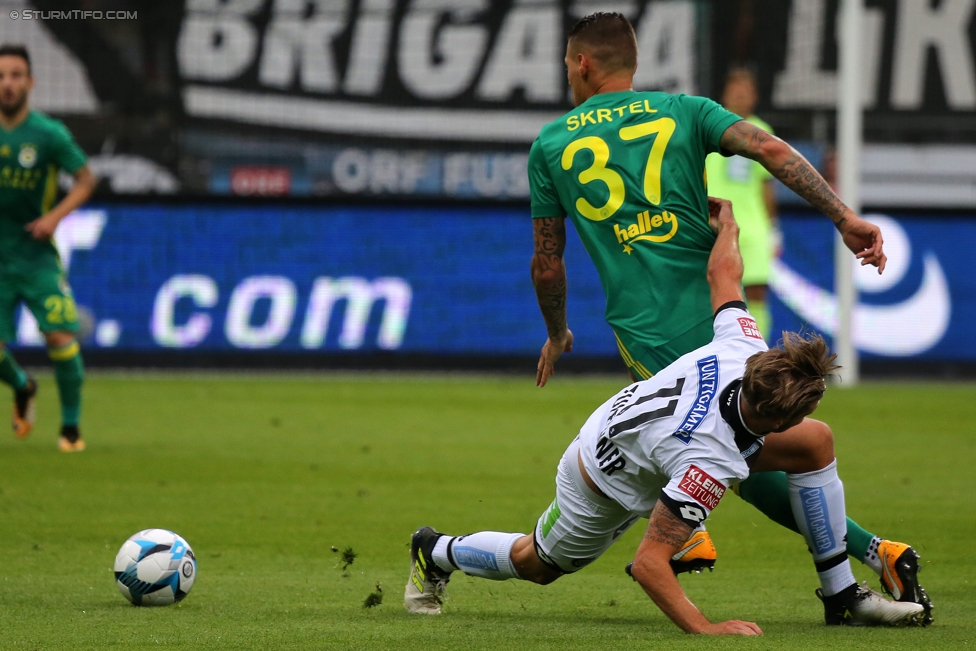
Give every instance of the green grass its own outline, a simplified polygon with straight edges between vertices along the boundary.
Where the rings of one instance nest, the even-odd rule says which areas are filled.
[[[824,627],[811,561],[801,538],[774,525],[730,493],[708,523],[720,553],[716,573],[680,579],[690,597],[712,619],[738,618],[756,621],[767,634],[761,640],[684,636],[622,572],[642,533],[638,524],[595,564],[546,588],[514,581],[497,583],[456,575],[442,617],[408,617],[400,600],[408,569],[408,535],[423,523],[457,534],[482,529],[529,531],[552,497],[556,462],[590,411],[622,386],[623,378],[575,379],[559,376],[544,391],[533,388],[531,378],[354,375],[346,376],[119,375],[91,373],[87,386],[84,429],[90,448],[82,454],[62,455],[55,450],[57,403],[51,377],[43,377],[38,426],[29,441],[0,440],[0,649],[670,649],[951,649],[976,647],[976,563],[971,550],[976,531],[973,465],[976,460],[976,386],[964,384],[877,384],[829,393],[817,415],[833,425],[850,515],[877,534],[913,543],[923,556],[923,581],[937,605],[935,625],[925,630],[855,630]],[[117,592],[111,571],[115,552],[128,535],[147,527],[173,528],[187,538],[199,556],[199,578],[190,596],[179,606],[155,609],[131,607]],[[332,547],[352,547],[359,556],[345,577]],[[361,606],[378,581],[384,589],[384,604],[368,610]],[[855,574],[877,586],[874,575],[856,563]]]

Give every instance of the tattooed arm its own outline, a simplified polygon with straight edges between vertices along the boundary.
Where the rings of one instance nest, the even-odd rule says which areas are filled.
[[[725,152],[739,155],[758,161],[775,177],[825,215],[832,221],[842,236],[846,245],[864,265],[869,264],[876,266],[882,272],[886,262],[880,229],[859,217],[843,203],[820,174],[802,155],[781,139],[741,119],[725,130],[719,143]]]
[[[567,286],[565,266],[563,256],[566,242],[565,217],[558,218],[541,218],[533,220],[535,249],[531,264],[531,274],[541,312],[547,327],[548,339],[542,350],[537,370],[537,386],[543,387],[554,371],[554,364],[562,352],[570,352],[572,348],[573,336],[567,325],[566,315]]]
[[[659,500],[652,511],[646,533],[635,557],[632,574],[655,604],[686,633],[760,635],[761,631],[755,623],[733,620],[712,624],[687,598],[670,567],[669,561],[672,555],[681,549],[692,533],[692,528],[675,515]]]

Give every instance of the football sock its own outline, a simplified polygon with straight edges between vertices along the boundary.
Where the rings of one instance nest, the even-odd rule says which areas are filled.
[[[768,305],[766,301],[752,300],[747,302],[748,311],[755,320],[758,328],[766,341],[772,345],[770,340],[772,324],[771,314]]]
[[[758,472],[751,475],[736,487],[736,493],[776,523],[797,533],[801,533],[793,513],[786,473],[780,472]],[[877,543],[874,544],[873,561],[871,547],[872,541],[881,541],[874,534],[863,529],[859,524],[847,517],[847,554],[867,565],[880,575],[881,570],[880,561],[877,554]]]
[[[27,383],[28,377],[24,370],[18,364],[8,349],[4,348],[0,350],[0,381],[12,387],[15,391],[25,388]]]
[[[519,578],[511,561],[511,550],[517,540],[525,535],[520,533],[508,533],[485,531],[464,536],[454,537],[443,536],[436,543],[432,555],[437,566],[445,571],[451,571],[456,568],[469,575],[495,580],[505,580],[511,578]]]
[[[449,555],[449,550],[450,544],[455,538],[447,535],[443,535],[438,538],[432,551],[432,556],[435,563],[442,571],[450,573],[457,569],[450,560]]]
[[[55,348],[49,348],[48,353],[54,364],[55,376],[61,402],[62,416],[62,424],[68,426],[77,426],[80,418],[81,404],[81,389],[84,377],[84,369],[79,346],[76,340],[66,345]]]
[[[878,547],[882,541],[878,536],[873,536],[867,546],[867,550],[864,556],[864,564],[869,566],[873,570],[881,577],[883,570],[883,566],[878,551]],[[851,543],[849,539],[848,548],[850,554]],[[850,530],[849,537],[850,539]]]
[[[790,497],[797,521],[811,551],[824,595],[830,596],[838,593],[856,582],[852,572],[846,551],[847,528],[843,484],[839,478],[835,459],[828,467],[812,472],[787,475]]]

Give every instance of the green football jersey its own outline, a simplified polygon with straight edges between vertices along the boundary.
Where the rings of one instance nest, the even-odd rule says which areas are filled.
[[[607,300],[605,318],[617,334],[623,356],[628,358],[623,342],[639,342],[646,348],[670,342],[712,316],[706,274],[707,262],[715,237],[709,225],[705,173],[705,156],[720,149],[720,139],[726,128],[741,119],[708,98],[653,92],[624,91],[595,95],[574,110],[544,127],[531,149],[528,163],[532,218],[570,217],[599,274]]]
[[[35,241],[23,226],[51,210],[57,197],[59,169],[72,174],[85,165],[87,159],[67,129],[61,122],[36,111],[31,111],[23,122],[10,131],[0,128],[0,261],[6,269],[24,263],[28,265],[39,257],[57,255],[52,241]]]

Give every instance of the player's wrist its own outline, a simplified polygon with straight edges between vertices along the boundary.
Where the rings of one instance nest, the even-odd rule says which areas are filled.
[[[568,327],[564,325],[561,329],[557,329],[551,328],[548,331],[548,339],[554,343],[563,343],[568,337]]]

